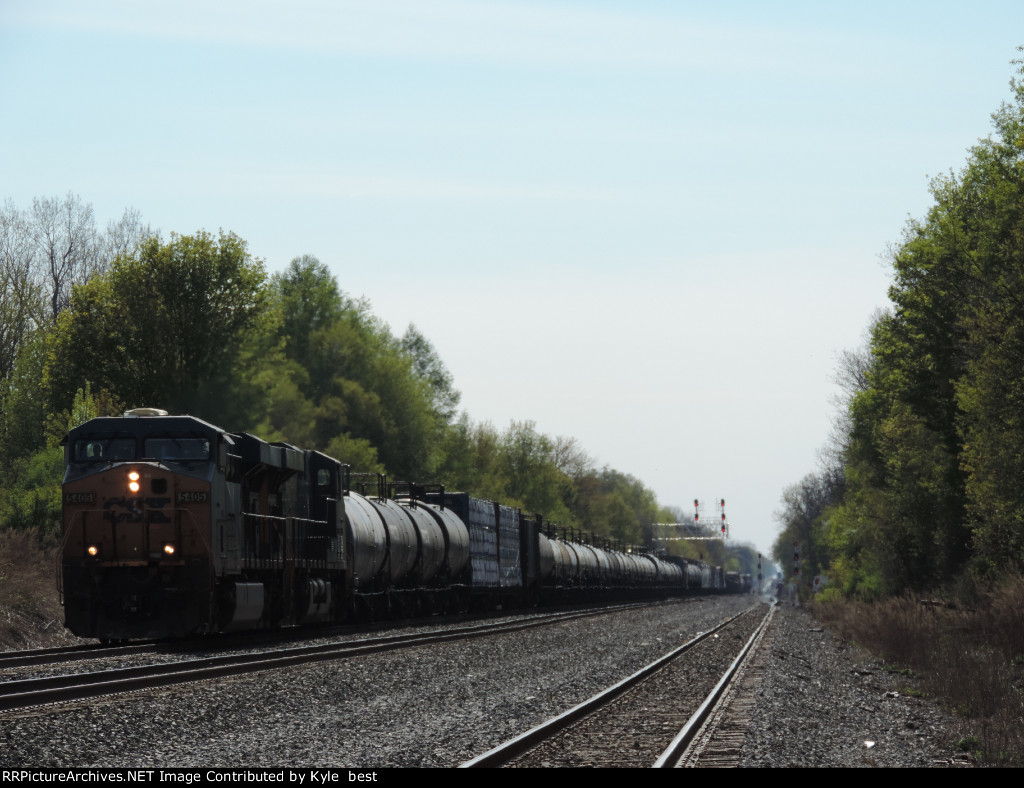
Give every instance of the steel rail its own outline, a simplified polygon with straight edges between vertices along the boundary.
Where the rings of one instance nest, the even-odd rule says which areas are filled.
[[[772,604],[758,628],[752,634],[744,647],[698,709],[691,717],[663,753],[654,763],[654,768],[674,768],[677,764],[709,715],[715,709],[726,689],[732,682],[741,666],[767,628],[776,609],[776,605]]]
[[[0,683],[0,710],[9,710],[48,703],[61,702],[144,689],[330,660],[350,658],[413,647],[513,632],[618,612],[631,606],[618,606],[612,609],[564,612],[533,617],[525,621],[511,621],[462,627],[437,632],[369,638],[353,642],[322,644],[246,654],[215,656],[183,661],[113,669],[96,672],[14,680]]]
[[[686,643],[680,646],[619,682],[578,705],[483,754],[461,764],[459,768],[491,768],[505,764],[605,705],[659,671],[678,657],[723,629],[755,608],[751,607],[726,619],[715,627],[699,634]]]
[[[452,616],[427,617],[360,625],[344,624],[318,630],[299,626],[288,628],[271,633],[259,630],[209,634],[176,639],[144,640],[115,643],[90,643],[61,647],[17,650],[0,652],[0,670],[38,665],[126,656],[143,652],[159,653],[225,647],[254,647],[271,642],[279,643],[285,641],[361,634],[383,628],[393,629],[402,626],[428,626],[432,624],[480,619],[477,615],[457,614]],[[610,612],[653,604],[651,601],[611,605],[600,608],[588,608],[586,612]],[[541,615],[566,613],[571,611],[559,609]],[[526,618],[539,614],[523,611],[517,611]],[[571,612],[585,612],[577,609]]]

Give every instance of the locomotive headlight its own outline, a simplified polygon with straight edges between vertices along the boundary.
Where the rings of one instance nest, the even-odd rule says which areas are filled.
[[[129,482],[128,487],[131,492],[136,493],[140,491],[140,474],[136,471],[132,471],[128,473]]]
[[[98,546],[94,545],[88,545],[87,552],[90,556],[94,557],[98,556],[99,552]]]
[[[163,552],[168,556],[173,556],[175,552],[175,547],[173,543],[168,543],[163,546]]]

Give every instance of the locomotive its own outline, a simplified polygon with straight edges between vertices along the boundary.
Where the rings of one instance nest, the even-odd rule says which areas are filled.
[[[62,488],[64,536],[58,585],[67,627],[76,635],[109,641],[168,637],[393,616],[490,609],[565,601],[635,598],[692,592],[737,590],[721,568],[687,559],[617,551],[558,536],[536,515],[433,485],[387,484],[382,476],[354,476],[346,465],[325,454],[222,429],[191,416],[171,416],[158,409],[134,409],[119,417],[97,417],[70,431],[64,439],[66,469]]]

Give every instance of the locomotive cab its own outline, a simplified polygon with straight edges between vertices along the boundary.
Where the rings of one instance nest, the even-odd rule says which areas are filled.
[[[173,636],[209,631],[213,626],[211,526],[212,510],[223,507],[225,464],[230,437],[219,429],[192,417],[168,417],[164,412],[147,409],[127,412],[123,418],[100,417],[70,431],[65,439],[65,474],[63,486],[64,538],[59,582],[67,627],[78,636],[108,639]]]

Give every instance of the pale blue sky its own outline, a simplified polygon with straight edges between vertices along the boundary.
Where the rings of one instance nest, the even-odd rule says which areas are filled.
[[[1024,7],[1018,2],[707,3],[636,0],[518,2],[396,0],[275,2],[64,2],[0,0],[0,195],[26,208],[34,197],[75,193],[93,204],[101,226],[131,206],[162,233],[233,230],[275,271],[306,252],[328,264],[346,290],[369,301],[398,334],[412,321],[430,338],[453,373],[470,416],[497,424],[530,419],[550,435],[574,435],[599,461],[643,479],[666,505],[725,497],[734,536],[770,548],[781,490],[812,470],[828,430],[836,353],[859,344],[871,311],[884,304],[889,272],[881,259],[909,216],[921,216],[929,206],[928,177],[959,167],[1008,92],[1017,45],[1024,44]]]

